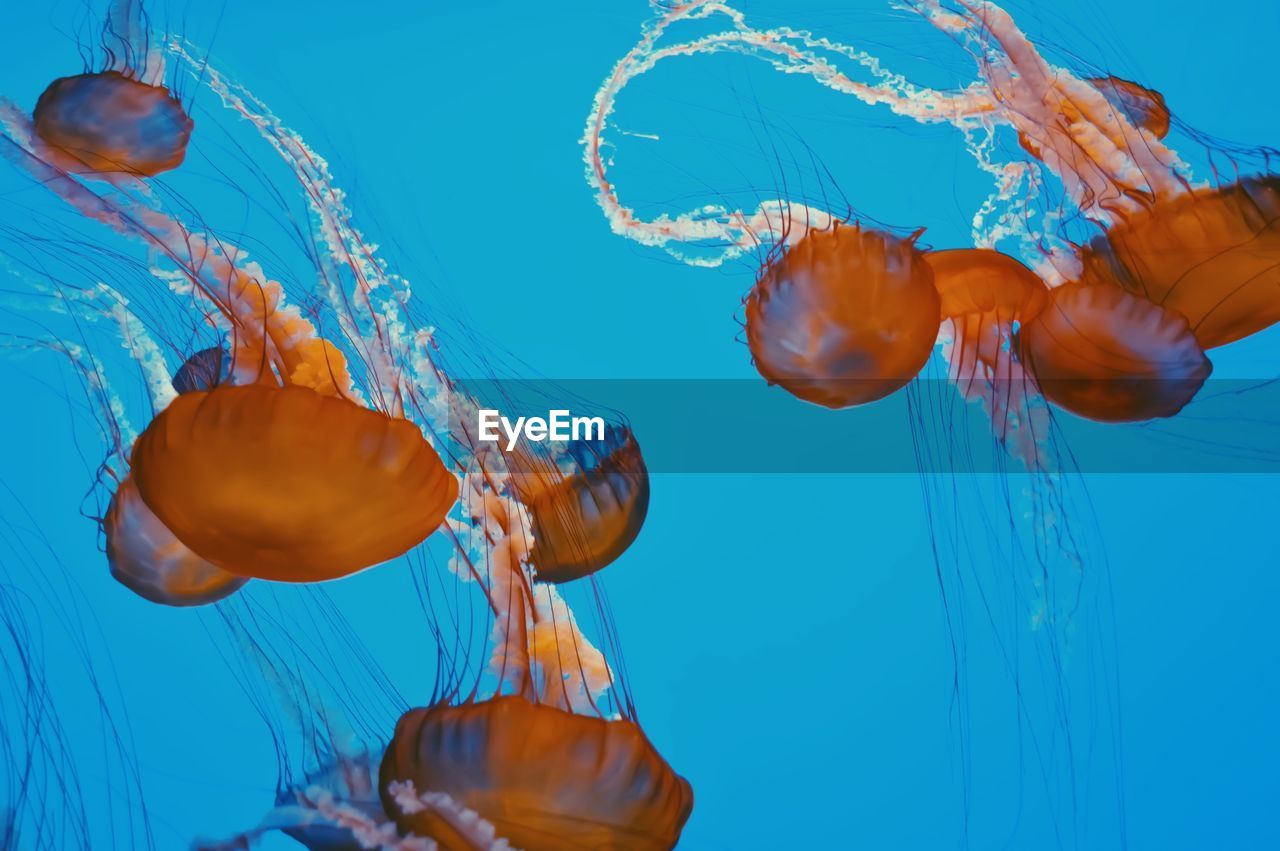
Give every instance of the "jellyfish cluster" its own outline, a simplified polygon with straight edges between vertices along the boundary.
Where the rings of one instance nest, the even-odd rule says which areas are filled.
[[[102,445],[88,499],[117,602],[210,615],[211,631],[277,743],[281,775],[260,823],[223,839],[197,839],[200,850],[245,849],[278,830],[310,849],[671,849],[693,811],[693,791],[645,734],[621,666],[618,640],[598,574],[622,558],[641,533],[652,494],[641,443],[624,416],[613,417],[602,439],[504,448],[479,441],[470,425],[491,401],[457,372],[448,332],[356,224],[345,193],[318,152],[186,37],[154,32],[139,0],[112,0],[88,68],[52,81],[30,105],[0,99],[0,152],[47,210],[2,238],[23,244],[15,273],[32,286],[33,331],[4,337],[3,348],[58,357],[92,413]],[[587,183],[615,233],[703,267],[750,255],[758,268],[744,303],[744,339],[759,375],[801,400],[834,410],[870,404],[909,389],[939,350],[959,397],[982,404],[997,438],[1050,493],[1033,514],[1045,541],[1074,558],[1070,530],[1044,504],[1061,505],[1044,406],[1111,424],[1178,416],[1213,372],[1207,352],[1257,334],[1280,320],[1280,187],[1264,152],[1215,152],[1228,163],[1202,182],[1167,140],[1177,123],[1159,92],[1114,76],[1078,74],[1050,63],[1003,9],[990,2],[915,0],[908,9],[974,58],[975,81],[953,92],[917,86],[859,48],[786,26],[760,29],[723,1],[654,2],[655,16],[596,93],[583,138]],[[748,210],[713,204],[644,219],[611,179],[610,133],[623,89],[666,59],[718,54],[750,57],[908,121],[952,127],[996,188],[973,220],[973,245],[930,247],[924,228],[900,233],[858,216],[776,196]],[[404,630],[433,680],[431,694],[400,698],[326,589],[369,572],[393,574],[424,615]],[[200,185],[236,191],[255,182],[297,258],[260,249],[280,236],[219,226],[202,212]],[[25,707],[45,708],[20,601],[0,582],[0,613],[9,629],[0,672],[30,692]],[[0,800],[0,844],[35,828],[37,847],[91,846],[88,830],[41,838],[47,800]],[[365,695],[347,687],[341,659],[376,685]],[[286,601],[314,615],[311,621],[284,618]],[[1045,178],[1061,186],[1059,203],[1046,204]],[[134,847],[156,845],[144,828]],[[217,151],[229,170],[208,166]]]
[[[246,89],[226,77],[183,37],[152,33],[140,3],[118,0],[108,7],[99,65],[51,83],[32,109],[0,101],[0,152],[77,228],[73,247],[46,233],[48,252],[23,270],[58,314],[84,323],[76,338],[46,332],[8,341],[11,347],[56,353],[80,379],[106,448],[94,488],[107,504],[99,516],[105,571],[148,605],[216,612],[221,635],[287,699],[281,711],[310,752],[305,772],[282,764],[278,797],[260,824],[226,840],[198,840],[196,848],[247,848],[269,831],[283,831],[310,849],[672,848],[692,810],[692,788],[664,760],[638,724],[633,700],[613,661],[616,640],[594,575],[624,554],[641,530],[650,498],[648,475],[639,444],[624,419],[611,423],[604,437],[545,447],[520,444],[509,452],[477,442],[471,430],[481,400],[447,371],[446,351],[407,286],[358,230],[325,161]],[[368,570],[400,571],[427,614],[418,631],[424,660],[434,659],[436,685],[426,707],[394,705],[402,717],[357,749],[342,743],[359,695],[341,694],[327,703],[296,673],[296,658],[338,659],[338,652],[308,648],[301,636],[269,634],[267,608],[291,593],[298,601],[325,601],[320,585]],[[222,114],[262,147],[242,164],[253,178],[264,151],[276,155],[284,181],[270,184],[273,195],[301,197],[308,223],[303,277],[279,272],[201,216],[199,199],[173,187],[199,161],[202,132]],[[98,333],[116,337],[141,376],[144,426],[137,430],[127,380],[98,354]],[[320,602],[327,634],[317,638],[376,668],[339,614]],[[596,608],[605,651],[590,640],[560,588],[576,583]],[[192,116],[192,88],[215,103],[212,114]],[[453,599],[447,608],[430,602],[439,587]],[[341,682],[347,672],[319,670],[320,677]],[[475,609],[458,603],[465,594],[479,597]]]
[[[1064,435],[1069,427],[1106,437],[1130,427],[1151,435],[1191,418],[1213,368],[1212,350],[1264,332],[1280,318],[1280,227],[1272,149],[1226,144],[1180,122],[1155,88],[1104,72],[1056,65],[1000,5],[982,0],[910,0],[884,8],[937,47],[911,46],[927,72],[934,53],[957,55],[961,86],[942,90],[913,81],[870,50],[886,46],[870,31],[863,46],[816,30],[783,25],[776,10],[763,26],[729,1],[655,2],[635,44],[605,75],[588,110],[581,140],[586,184],[613,234],[697,268],[741,265],[751,281],[741,303],[742,338],[758,376],[807,404],[833,409],[905,407],[919,471],[954,674],[951,697],[956,726],[968,729],[965,659],[980,623],[1012,690],[1018,753],[1034,753],[1060,842],[1076,825],[1090,761],[1080,742],[1119,741],[1119,721],[1105,708],[1082,721],[1069,670],[1096,667],[1110,681],[1105,649],[1083,664],[1078,655],[1109,646],[1107,559],[1094,550],[1087,482]],[[844,196],[838,177],[787,120],[804,110],[760,96],[742,69],[749,65],[825,90],[818,112],[828,131],[843,95],[871,122],[908,134],[921,126],[965,152],[993,187],[972,213],[969,242],[930,245],[927,220],[891,228]],[[626,103],[658,68],[684,83],[729,78],[705,112],[724,123],[737,96],[743,119],[728,140],[662,121],[684,93],[629,114]],[[877,440],[876,431],[858,433],[865,409],[830,417],[842,437]],[[888,175],[907,174],[921,165],[906,158],[869,163]],[[735,179],[759,160],[771,166],[744,192]],[[653,150],[658,178],[627,161],[642,149]],[[718,184],[697,166],[731,162]],[[960,515],[960,493],[976,495],[976,516]],[[1114,802],[1123,839],[1123,790],[1117,787]],[[957,739],[961,763],[970,759],[963,733]],[[979,422],[977,433],[967,430],[970,402]],[[1031,692],[1043,697],[1047,711],[1032,710]],[[972,459],[988,448],[993,456],[982,468]],[[850,134],[838,144],[858,150],[859,136]],[[670,197],[653,189],[671,175]]]
[[[910,383],[940,346],[953,381],[966,399],[981,400],[1006,438],[1009,422],[1033,423],[1030,400],[1044,399],[1066,412],[1098,422],[1136,422],[1175,416],[1194,398],[1213,369],[1206,351],[1261,332],[1280,320],[1280,229],[1276,207],[1277,178],[1268,171],[1269,153],[1220,150],[1187,131],[1222,161],[1209,182],[1196,180],[1188,163],[1165,141],[1175,121],[1161,93],[1119,77],[1081,75],[1050,63],[1006,11],[992,2],[910,2],[904,7],[973,57],[976,80],[950,92],[915,85],[863,50],[800,29],[752,27],[745,14],[724,2],[659,3],[639,42],[604,79],[588,116],[584,140],[587,181],[614,232],[697,265],[716,265],[750,252],[760,259],[755,283],[745,300],[745,336],[754,365],[763,378],[808,402],[837,409],[876,401]],[[765,199],[752,211],[712,203],[684,213],[640,217],[608,174],[616,156],[608,136],[623,89],[667,59],[718,54],[748,56],[912,122],[951,126],[997,187],[974,217],[973,246],[929,248],[918,232],[900,236],[850,216],[783,197]],[[1061,203],[1043,207],[1049,177],[1062,187]],[[1005,156],[997,141],[1013,137],[1023,157]],[[1082,236],[1064,224],[1083,220],[1093,233]],[[1020,451],[1030,465],[1041,462],[1032,451]],[[698,34],[681,42],[682,27]]]

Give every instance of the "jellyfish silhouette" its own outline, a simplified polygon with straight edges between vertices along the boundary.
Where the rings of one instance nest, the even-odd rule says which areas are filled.
[[[206,391],[230,381],[232,362],[230,353],[220,345],[203,349],[196,352],[186,359],[173,376],[172,383],[176,392],[183,393]]]
[[[209,604],[233,594],[249,579],[221,569],[194,553],[157,519],[140,496],[132,478],[127,478],[117,487],[103,521],[108,562],[112,575],[121,583],[146,599],[167,605],[183,607]]]

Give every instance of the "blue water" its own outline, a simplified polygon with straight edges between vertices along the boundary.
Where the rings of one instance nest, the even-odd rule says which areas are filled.
[[[985,614],[966,620],[961,692],[917,474],[715,476],[658,473],[643,535],[605,577],[643,727],[667,760],[694,785],[696,804],[680,848],[1024,848],[1243,849],[1280,847],[1275,808],[1280,796],[1280,645],[1275,640],[1277,480],[1263,475],[1090,475],[1086,481],[1095,526],[1082,628],[1063,665],[1074,686],[1067,713],[1087,732],[1075,743],[1076,767],[1036,765],[1024,716],[1055,717],[1041,690],[1020,710]],[[645,2],[432,4],[393,0],[178,4],[152,12],[196,41],[330,159],[366,234],[389,250],[426,309],[447,312],[455,340],[482,350],[494,340],[535,375],[557,378],[752,378],[737,319],[753,273],[745,262],[706,272],[611,235],[584,183],[579,136],[596,85],[637,39]],[[82,501],[101,451],[79,391],[49,357],[6,358],[0,377],[6,559],[53,565],[53,553],[81,591],[37,599],[63,724],[84,749],[80,778],[105,847],[112,847],[108,814],[130,804],[102,795],[97,719],[58,618],[71,597],[98,667],[124,694],[158,848],[181,849],[195,836],[225,836],[256,823],[275,795],[275,749],[199,615],[151,606],[112,582]],[[746,60],[697,60],[662,70],[626,93],[620,123],[665,137],[661,155],[627,141],[616,166],[633,193],[656,202],[702,195],[706,176],[685,163],[720,164],[743,192],[769,193],[779,166],[747,139],[758,118],[781,138],[802,138],[857,208],[897,225],[929,224],[932,242],[960,244],[984,181],[946,130],[906,128],[805,82],[748,70]],[[1256,144],[1280,142],[1272,45],[1280,35],[1280,11],[1271,3],[1200,4],[1061,2],[1048,9],[1027,3],[1008,6],[1032,37],[1159,89],[1178,117],[1219,137]],[[872,48],[953,86],[972,79],[958,56],[930,62],[938,34],[877,2],[771,2],[744,5],[760,22],[793,24]],[[429,698],[434,650],[393,566],[337,583],[333,596],[410,702]],[[29,108],[50,78],[79,70],[75,30],[84,4],[65,0],[2,11],[0,92]],[[1272,331],[1223,352],[1218,373],[1260,379],[1280,369],[1280,336]],[[963,557],[994,588],[1010,570],[984,532]],[[1005,515],[963,492],[954,513],[962,527]],[[1005,637],[1034,648],[1033,628],[1011,609],[995,614]],[[758,434],[760,453],[806,435]],[[725,424],[690,423],[708,441]],[[6,301],[0,331],[18,327]],[[6,225],[20,215],[12,203],[0,206]],[[273,836],[262,848],[297,847]]]

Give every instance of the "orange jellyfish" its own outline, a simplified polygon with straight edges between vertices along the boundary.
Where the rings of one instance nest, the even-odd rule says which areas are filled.
[[[1116,108],[1134,125],[1145,129],[1161,140],[1168,134],[1171,124],[1171,114],[1161,93],[1129,80],[1113,76],[1087,79],[1088,83],[1098,90],[1111,105]]]
[[[951,334],[943,334],[950,380],[966,399],[980,401],[988,412],[996,436],[1006,442],[1015,437],[1026,437],[1021,448],[1025,453],[1034,453],[1034,434],[1021,431],[1033,389],[1017,357],[1014,342],[1016,331],[1037,316],[1049,300],[1049,291],[1039,276],[1013,257],[992,249],[937,250],[926,254],[940,299],[942,321]]]
[[[1119,112],[1131,125],[1149,131],[1156,139],[1163,139],[1171,128],[1171,114],[1162,94],[1137,83],[1114,76],[1088,78],[1086,82],[1100,93],[1111,108]],[[1042,157],[1041,150],[1025,133],[1019,131],[1018,140],[1022,147],[1038,159]],[[1062,115],[1072,122],[1081,120],[1080,110],[1074,106],[1070,100],[1063,100]]]
[[[1119,288],[1104,284],[1071,283],[1052,290],[1049,303],[1020,333],[1020,354],[1046,398],[1063,408],[1084,417],[1100,421],[1138,421],[1175,415],[1192,399],[1213,369],[1183,316]]]
[[[1185,317],[1202,348],[1209,349],[1247,337],[1280,321],[1280,177],[1266,176],[1245,179],[1216,189],[1197,189],[1179,194],[1159,197],[1139,211],[1126,216],[1097,238],[1083,251],[1084,281],[1113,282]]]
[[[56,152],[66,170],[79,173],[120,173],[148,177],[176,168],[183,162],[194,123],[167,87],[147,84],[115,69],[60,78],[53,81],[39,98],[33,113],[35,131],[43,142]]]
[[[833,409],[879,400],[909,383],[926,363],[935,345],[940,325],[940,307],[931,269],[912,239],[901,239],[880,231],[836,223],[829,228],[811,231],[769,261],[746,302],[747,342],[761,376],[800,398]]]
[[[934,275],[934,284],[939,294],[942,319],[953,322],[955,355],[951,358],[952,369],[962,376],[972,376],[983,366],[1002,376],[1009,368],[1009,339],[1015,324],[1025,324],[1039,314],[1048,300],[1048,290],[1039,276],[1013,257],[994,250],[977,248],[934,251],[924,255]]]
[[[417,791],[444,793],[491,823],[499,836],[525,851],[562,851],[569,848],[650,851],[673,848],[692,809],[692,788],[664,761],[635,722],[579,715],[513,695],[481,702],[410,710],[400,719],[379,771],[383,805],[402,832],[431,838],[450,851],[476,847],[448,819],[429,807],[412,813],[396,795],[400,785],[409,780]]]
[[[172,533],[195,553],[224,570],[244,576],[287,582],[312,582],[336,578],[401,555],[424,540],[440,524],[457,497],[457,483],[416,425],[301,386],[273,387],[248,384],[182,394],[154,419],[132,448],[132,474],[143,501]]]
[[[629,428],[617,425],[607,430],[604,441],[572,441],[567,451],[566,463],[558,464],[527,456],[521,464],[528,470],[517,470],[512,477],[513,488],[530,515],[533,546],[528,558],[538,580],[556,583],[574,580],[597,572],[616,560],[637,538],[647,513],[650,493],[648,473],[640,448]]]
[[[103,520],[109,566],[113,578],[148,601],[176,607],[205,605],[230,596],[247,582],[247,578],[222,570],[195,554],[173,535],[155,516],[143,501],[131,478],[126,478],[118,486]]]
[[[103,69],[55,79],[40,96],[32,113],[32,129],[44,148],[37,155],[70,174],[149,177],[177,168],[183,162],[194,123],[170,89],[161,83],[165,64],[151,40],[146,12],[142,0],[115,0],[110,5],[102,30]]]

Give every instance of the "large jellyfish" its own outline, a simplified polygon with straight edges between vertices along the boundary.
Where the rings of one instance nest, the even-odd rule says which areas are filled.
[[[673,847],[693,806],[689,784],[673,772],[634,723],[575,715],[512,695],[478,703],[413,710],[401,718],[382,764],[384,806],[390,811],[402,810],[397,820],[402,830],[437,839],[446,848],[470,848],[447,818],[432,810],[399,803],[405,784],[444,792],[476,812],[484,813],[496,830],[516,847],[536,851],[566,848],[664,849]],[[544,769],[553,764],[559,780],[548,784]]]
[[[271,388],[251,385],[180,395],[151,424],[133,447],[131,465],[138,492],[169,530],[195,552],[232,574],[282,581],[316,581],[341,575],[397,557],[423,541],[440,523],[456,499],[457,485],[417,427],[405,420],[389,418],[343,399],[322,395],[306,387]]]

